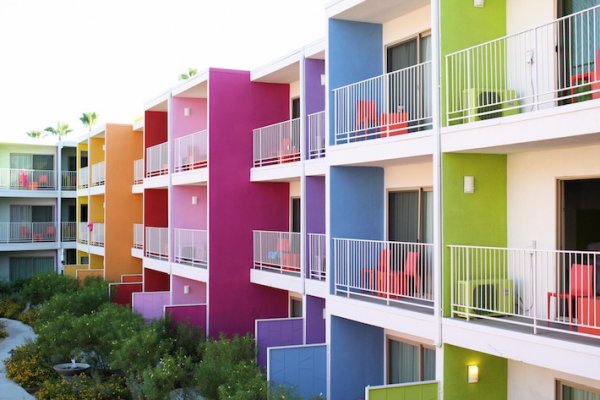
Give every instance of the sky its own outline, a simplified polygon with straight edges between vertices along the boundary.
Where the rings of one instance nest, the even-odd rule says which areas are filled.
[[[67,122],[75,131],[68,137],[73,139],[86,131],[78,119],[83,112],[97,112],[100,122],[131,123],[143,114],[143,104],[177,84],[179,75],[191,67],[201,70],[214,67],[250,70],[273,61],[325,36],[325,0],[33,0],[0,0],[0,141],[27,139],[25,132],[56,125],[57,120]]]

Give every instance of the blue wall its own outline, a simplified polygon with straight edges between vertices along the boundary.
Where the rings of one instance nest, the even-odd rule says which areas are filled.
[[[320,394],[326,395],[327,386],[326,381],[327,377],[326,358],[326,345],[312,346],[302,346],[282,348],[273,348],[269,349],[269,380],[272,385],[281,385],[294,386],[296,393],[307,400]]]
[[[382,385],[384,374],[384,334],[383,329],[333,316],[331,320],[330,367],[331,391],[330,400],[342,400],[363,398],[366,385]]]
[[[329,89],[332,90],[353,83],[383,74],[383,46],[382,25],[369,23],[330,19],[329,23],[328,52],[328,69]],[[330,91],[330,144],[334,144],[333,113],[333,95]]]

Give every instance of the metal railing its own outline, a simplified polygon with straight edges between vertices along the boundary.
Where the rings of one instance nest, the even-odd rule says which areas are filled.
[[[168,260],[169,256],[168,237],[168,228],[152,227],[145,227],[145,245],[144,249],[146,257],[155,258],[164,260]]]
[[[257,269],[297,275],[301,275],[300,262],[300,233],[289,232],[261,231],[253,230],[254,256],[254,268]]]
[[[0,243],[21,243],[44,242],[53,242],[57,240],[57,228],[55,222],[2,222],[0,225]]]
[[[432,128],[431,89],[431,61],[420,64],[365,80],[333,90],[334,100],[334,132],[335,144],[339,144],[386,137],[404,134]]]
[[[502,248],[450,245],[451,295],[451,308],[453,317],[488,319],[494,318],[495,321],[531,327],[536,334],[540,330],[550,330],[583,335],[591,333],[600,334],[600,286],[597,279],[600,272],[600,252]]]
[[[326,280],[327,270],[326,266],[327,262],[326,253],[326,238],[325,234],[316,234],[311,233],[307,234],[308,246],[307,263],[308,261],[308,276],[310,279],[321,280]]]
[[[144,247],[144,225],[142,224],[133,224],[133,247],[137,249],[143,249]]]
[[[83,167],[79,169],[78,178],[78,188],[82,189],[87,188],[88,188],[89,184],[90,177],[89,172],[89,167]]]
[[[61,171],[61,182],[62,190],[70,191],[75,190],[76,190],[77,186],[77,172],[75,171]]]
[[[144,159],[142,158],[143,159],[134,160],[133,168],[134,184],[141,184],[143,183],[144,175]]]
[[[516,33],[447,55],[445,60],[447,119],[449,125],[488,119],[553,107],[564,104],[600,97],[600,5],[586,10],[567,16],[522,32]]]
[[[334,294],[350,297],[363,297],[382,300],[387,304],[396,303],[402,303],[429,309],[433,309],[433,244],[350,239],[337,239],[333,240],[334,271],[335,279]]]
[[[150,177],[164,175],[169,173],[168,145],[169,143],[165,142],[160,144],[147,148],[146,159],[146,177]]]
[[[326,135],[325,122],[325,111],[318,112],[308,115],[308,158],[313,159],[320,158],[325,156],[325,139]]]
[[[105,223],[97,223],[88,224],[88,229],[90,229],[90,243],[88,244],[95,246],[104,247],[105,239]]]
[[[253,166],[258,167],[300,161],[300,118],[290,120],[286,121],[255,129],[253,131]]]
[[[61,240],[64,242],[73,242],[76,240],[77,232],[76,222],[61,222]]]
[[[105,184],[105,171],[106,173],[105,165],[105,161],[101,161],[101,162],[96,163],[91,166],[91,182],[92,186],[100,186]]]
[[[174,228],[174,262],[191,265],[192,266],[206,268],[208,263],[208,259],[207,255],[208,250],[207,231],[205,230],[186,229]]]
[[[175,172],[179,172],[203,168],[207,166],[208,147],[208,133],[206,129],[202,131],[191,134],[175,139],[175,151],[174,168]]]
[[[85,244],[89,243],[90,235],[88,226],[88,222],[80,222],[78,225],[78,229],[77,242]]]
[[[53,190],[56,188],[55,183],[55,172],[51,170],[20,169],[8,168],[0,168],[0,188],[14,190]]]

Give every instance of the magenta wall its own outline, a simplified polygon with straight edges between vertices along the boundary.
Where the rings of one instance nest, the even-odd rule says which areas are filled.
[[[145,189],[144,194],[144,223],[145,227],[168,227],[168,191],[165,189]]]
[[[170,294],[169,292],[144,292],[140,293],[133,293],[132,298],[132,309],[141,315],[146,320],[153,320],[162,318],[165,305],[169,304]]]
[[[206,313],[207,309],[206,305],[171,305],[165,307],[165,313],[171,317],[172,321],[182,323],[187,322],[193,326],[201,328],[206,333]]]
[[[209,334],[215,338],[221,331],[229,335],[253,332],[255,318],[287,317],[287,292],[250,283],[250,272],[253,256],[252,229],[288,230],[288,183],[251,183],[249,177],[252,164],[252,129],[288,119],[289,115],[289,85],[250,83],[248,72],[211,69],[209,73],[210,93],[209,103],[210,121],[209,134],[210,162],[209,175],[210,249]]]
[[[168,116],[166,112],[152,111],[145,111],[144,130],[144,141],[145,149],[167,141],[168,135]]]
[[[143,272],[144,274],[144,291],[147,292],[168,291],[170,288],[170,280],[169,275],[164,273],[147,268],[144,268]]]
[[[173,186],[172,199],[173,204],[172,211],[172,220],[174,228],[203,229],[207,229],[207,190],[206,186],[179,186]],[[192,196],[197,196],[198,200],[196,205],[192,205]]]
[[[206,129],[207,125],[207,100],[203,99],[191,98],[173,97],[172,102],[171,114],[172,126],[172,137],[176,138],[200,131]],[[190,115],[186,117],[184,114],[184,110],[187,106],[190,110]]]
[[[173,275],[172,280],[173,304],[177,305],[184,304],[197,304],[206,303],[207,298],[206,293],[206,283]],[[188,294],[184,294],[184,285],[188,285],[190,289]]]

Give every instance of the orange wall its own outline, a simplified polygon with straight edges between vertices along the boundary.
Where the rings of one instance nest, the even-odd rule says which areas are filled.
[[[105,195],[105,278],[110,281],[121,281],[121,274],[142,273],[142,260],[131,256],[131,250],[133,243],[133,223],[142,223],[142,196],[138,194],[132,194],[133,172],[133,161],[143,157],[143,135],[133,131],[131,125],[107,124],[105,135],[106,182]]]

